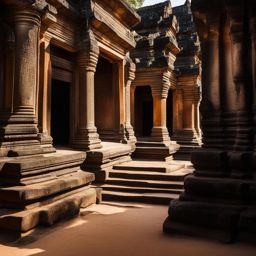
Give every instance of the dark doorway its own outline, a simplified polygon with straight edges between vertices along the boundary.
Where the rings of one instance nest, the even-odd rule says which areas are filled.
[[[173,91],[170,89],[168,93],[167,104],[167,112],[166,110],[167,116],[167,128],[170,136],[172,135],[173,131]]]
[[[51,100],[51,136],[53,137],[53,141],[54,145],[68,145],[69,143],[70,129],[70,83],[65,82],[53,79],[52,81]]]
[[[153,100],[150,86],[140,86],[136,88],[135,93],[135,111],[134,115],[135,119],[135,130],[136,136],[143,137],[147,137],[151,135],[151,131],[153,127]]]

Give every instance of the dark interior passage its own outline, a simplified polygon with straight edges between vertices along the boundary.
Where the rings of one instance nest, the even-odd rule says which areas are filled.
[[[52,84],[51,107],[51,136],[53,137],[53,141],[54,145],[65,145],[69,144],[70,128],[70,84],[62,81],[52,79]]]
[[[153,127],[153,100],[150,86],[143,86],[141,87],[137,87],[135,91],[135,111],[134,115],[135,119],[135,130],[136,136],[145,137],[147,137],[151,135],[151,131]]]
[[[167,112],[166,110],[167,116],[167,128],[170,135],[171,136],[173,132],[173,91],[170,89],[168,93],[167,104]]]

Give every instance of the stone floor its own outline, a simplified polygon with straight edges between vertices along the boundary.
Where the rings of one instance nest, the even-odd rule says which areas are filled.
[[[212,241],[190,237],[178,236],[167,236],[162,233],[162,225],[163,221],[167,215],[167,206],[142,205],[136,204],[120,204],[114,203],[108,204],[94,205],[83,211],[80,217],[66,222],[60,223],[56,226],[52,228],[40,228],[33,232],[27,237],[13,243],[3,244],[3,237],[7,238],[7,234],[2,235],[0,249],[0,256],[81,256],[85,255],[92,256],[101,256],[105,255],[114,256],[166,256],[170,255],[177,256],[190,256],[194,255],[213,256],[256,256],[256,247],[240,243],[230,245]]]

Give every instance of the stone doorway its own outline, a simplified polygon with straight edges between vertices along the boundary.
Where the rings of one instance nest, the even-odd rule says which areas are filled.
[[[140,86],[136,88],[135,93],[135,108],[136,110],[134,114],[135,118],[135,133],[137,137],[150,137],[152,128],[153,128],[153,100],[150,86]]]
[[[173,133],[173,128],[174,126],[173,121],[174,123],[173,116],[173,91],[170,89],[168,93],[167,104],[167,112],[166,110],[167,116],[167,127],[169,134],[170,138],[171,137]]]
[[[70,134],[70,83],[54,79],[52,79],[51,94],[51,137],[52,135],[54,145],[59,145],[64,146],[69,144]]]
[[[119,127],[118,122],[119,122],[118,117],[119,110],[118,107],[119,91],[118,64],[104,57],[100,56],[99,58],[95,75],[95,123],[99,134],[102,141],[114,141]]]

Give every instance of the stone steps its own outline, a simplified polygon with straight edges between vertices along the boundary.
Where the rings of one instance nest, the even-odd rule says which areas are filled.
[[[153,172],[149,172],[143,171],[145,172],[137,171],[127,171],[117,170],[109,173],[109,178],[115,178],[124,179],[131,180],[129,179],[136,180],[145,180],[145,179],[153,181],[161,181],[159,182],[166,181],[179,181],[183,182],[184,178],[184,175],[188,174],[186,173],[182,173],[172,174]]]
[[[181,189],[184,187],[183,182],[179,182],[175,181],[174,182],[168,181],[169,182],[161,181],[149,180],[143,179],[145,180],[126,179],[111,178],[106,181],[106,184],[117,185],[127,186],[136,187],[146,187],[157,188],[176,189]]]
[[[98,185],[103,189],[102,196],[103,201],[117,201],[134,202],[158,204],[169,204],[171,200],[178,198],[183,191],[184,185],[184,177],[192,171],[188,163],[182,163],[173,161],[170,165],[164,162],[142,161],[134,161],[114,166],[113,170],[109,171],[108,178],[104,184]],[[174,170],[169,173],[168,170]]]
[[[175,188],[177,189],[164,188],[160,188],[142,187],[133,187],[129,186],[113,185],[106,184],[100,187],[108,191],[118,192],[118,191],[122,192],[133,193],[158,193],[169,194],[167,193],[174,194],[181,194],[183,191],[183,189],[179,188],[181,189]]]
[[[131,161],[129,162],[124,163],[117,165],[116,165],[112,168],[115,170],[139,171],[156,172],[164,173],[168,172],[173,172],[185,167],[185,165],[183,164],[178,163],[176,164],[166,164],[165,162],[157,161]]]
[[[171,200],[176,199],[180,196],[178,194],[162,193],[142,193],[144,194],[138,193],[129,193],[121,192],[105,191],[103,190],[102,196],[103,200],[108,201],[116,201],[135,202],[146,203],[167,205],[169,204]]]

